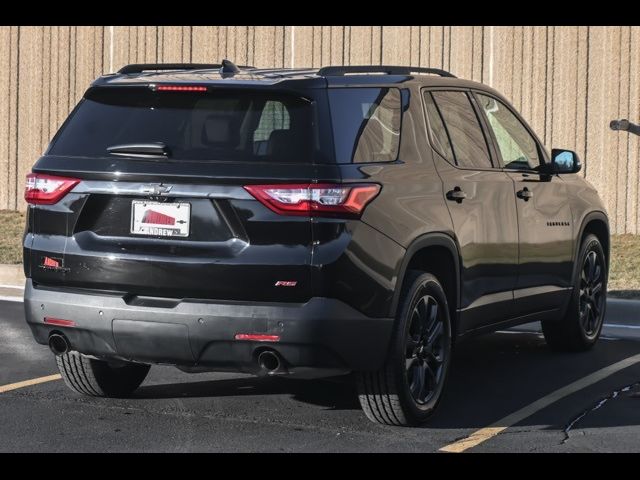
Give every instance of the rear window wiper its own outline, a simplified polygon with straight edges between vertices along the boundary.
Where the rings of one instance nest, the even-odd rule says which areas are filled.
[[[134,143],[115,145],[108,147],[107,148],[108,153],[115,155],[130,156],[148,158],[167,158],[170,152],[167,146],[161,142],[153,142],[151,143]]]

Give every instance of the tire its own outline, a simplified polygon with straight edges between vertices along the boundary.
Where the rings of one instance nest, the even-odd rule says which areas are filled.
[[[374,422],[388,425],[415,426],[423,424],[435,410],[440,400],[446,381],[450,363],[452,342],[450,314],[445,293],[436,277],[428,273],[409,271],[405,279],[390,346],[384,366],[377,372],[357,372],[356,377],[360,403],[367,417]]]
[[[114,366],[105,361],[92,359],[72,350],[64,355],[55,356],[59,371],[66,384],[71,390],[84,395],[99,397],[125,397],[131,394],[143,382],[151,366],[142,364],[129,363],[118,366]]]
[[[549,320],[541,322],[544,336],[549,347],[554,351],[575,352],[588,350],[594,346],[600,335],[606,310],[606,300],[608,272],[604,251],[600,242],[594,234],[588,234],[582,242],[575,266],[575,275],[576,281],[565,317],[560,320]]]

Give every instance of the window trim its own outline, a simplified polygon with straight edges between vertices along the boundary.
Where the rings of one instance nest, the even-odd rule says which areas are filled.
[[[450,165],[458,170],[473,171],[494,171],[502,169],[496,166],[496,160],[493,142],[490,142],[485,131],[484,120],[479,113],[475,97],[471,89],[463,87],[453,87],[442,86],[440,87],[421,87],[420,94],[428,141],[433,151],[437,153],[440,157]],[[492,167],[472,167],[462,166],[458,164],[458,160],[455,156],[455,148],[451,142],[455,163],[452,163],[438,151],[432,137],[432,130],[424,98],[424,92],[431,92],[434,91],[443,91],[447,92],[454,91],[459,91],[466,94],[477,118],[486,144],[489,157]],[[442,118],[448,136],[449,135],[446,123]],[[440,109],[435,101],[434,101],[438,110]]]
[[[503,166],[504,162],[502,158],[497,140],[487,118],[486,114],[480,106],[479,100],[475,96],[479,94],[489,97],[499,102],[512,113],[529,134],[536,144],[539,157],[541,161],[540,165],[549,164],[549,158],[545,149],[537,135],[520,114],[506,100],[500,98],[494,94],[480,89],[471,89],[472,95],[482,118],[483,124],[487,130],[500,165],[496,168],[502,171],[507,172],[540,173],[539,170],[528,168],[506,168]]]

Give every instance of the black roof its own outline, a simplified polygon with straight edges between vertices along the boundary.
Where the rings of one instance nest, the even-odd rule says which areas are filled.
[[[295,82],[295,87],[306,88],[324,88],[328,86],[351,85],[390,85],[416,81],[422,84],[466,86],[478,86],[482,84],[458,79],[451,73],[441,69],[420,67],[388,65],[342,66],[328,66],[320,68],[257,68],[250,66],[238,66],[227,60],[223,60],[221,64],[175,63],[167,64],[134,64],[123,67],[116,73],[101,76],[93,82],[93,86],[112,85],[146,85],[160,83],[191,83],[240,86],[244,87],[273,85],[278,84],[283,87],[293,85],[288,82]]]
[[[183,71],[206,70],[218,70],[219,75],[232,75],[239,74],[243,72],[258,75],[270,75],[287,76],[296,75],[300,72],[312,72],[316,75],[324,77],[331,76],[342,76],[350,74],[362,74],[373,73],[395,75],[408,75],[414,73],[423,73],[455,78],[450,72],[437,68],[402,66],[387,65],[343,66],[329,66],[316,69],[309,68],[297,69],[278,68],[272,69],[260,69],[250,66],[237,66],[226,59],[219,64],[181,63],[151,64],[131,64],[123,67],[116,73],[121,74],[138,74],[147,71]]]

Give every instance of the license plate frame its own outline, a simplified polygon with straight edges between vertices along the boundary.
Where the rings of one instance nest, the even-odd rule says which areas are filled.
[[[191,204],[187,202],[181,202],[169,203],[146,200],[132,200],[131,211],[130,234],[138,236],[158,237],[167,238],[186,238],[190,235],[191,219]]]

